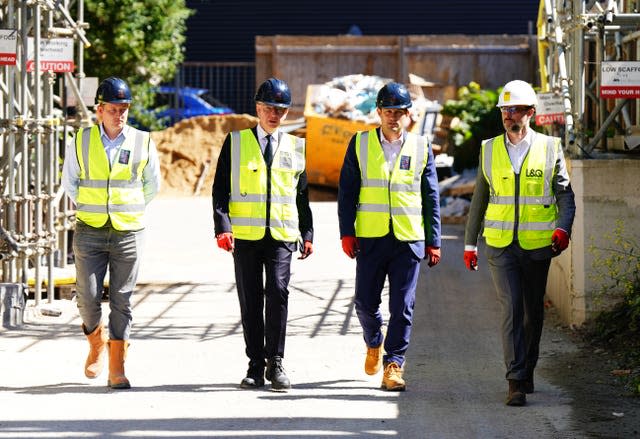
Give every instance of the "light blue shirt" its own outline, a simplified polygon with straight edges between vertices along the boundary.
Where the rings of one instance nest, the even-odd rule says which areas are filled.
[[[396,140],[392,141],[387,140],[382,132],[380,128],[380,140],[384,155],[388,166],[389,172],[393,172],[394,166],[403,144],[405,135],[403,130],[400,137]]]
[[[525,157],[528,152],[533,140],[533,130],[527,126],[527,132],[522,140],[516,144],[511,143],[511,142],[506,134],[505,136],[507,150],[512,164],[513,169],[516,174],[520,174],[520,170]]]
[[[257,127],[257,131],[259,142],[260,147],[263,154],[266,147],[267,142],[266,138],[268,134],[258,123]],[[275,156],[279,143],[280,133],[279,129],[276,129],[271,135],[270,133],[271,139],[272,154]]]
[[[76,152],[76,141],[74,136],[73,140],[69,142],[66,148],[65,157],[62,173],[61,183],[65,191],[74,202],[77,200],[78,192],[80,169]],[[160,170],[159,161],[155,144],[152,139],[150,140],[148,161],[142,172],[142,179],[145,202],[146,205],[156,196],[160,188]],[[112,164],[126,138],[132,133],[132,128],[126,125],[121,133],[114,139],[110,139],[104,131],[102,124],[99,127],[101,136],[101,140],[110,163]]]

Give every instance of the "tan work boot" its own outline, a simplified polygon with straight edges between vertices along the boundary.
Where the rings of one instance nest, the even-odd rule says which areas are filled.
[[[109,346],[109,371],[108,386],[114,389],[128,389],[131,387],[128,379],[125,377],[124,364],[129,343],[125,340],[109,340],[108,344]]]
[[[85,376],[92,379],[100,375],[104,366],[106,351],[107,336],[102,324],[99,324],[93,332],[87,335],[86,328],[83,323],[82,328],[90,345],[90,350],[85,363]]]
[[[523,381],[511,379],[508,380],[509,386],[507,397],[505,403],[509,406],[522,406],[526,405],[526,393],[523,385]]]
[[[370,375],[374,375],[380,371],[382,364],[382,343],[377,347],[367,347],[367,351],[364,368],[366,374]]]
[[[390,391],[404,391],[406,388],[406,383],[402,377],[403,371],[401,367],[397,363],[393,362],[390,362],[385,365],[382,383],[381,388]]]

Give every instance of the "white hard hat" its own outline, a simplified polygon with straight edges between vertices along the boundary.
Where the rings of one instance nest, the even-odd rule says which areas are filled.
[[[524,81],[520,80],[515,80],[507,83],[500,94],[497,107],[522,105],[527,106],[537,106],[537,99],[536,94],[531,85]]]

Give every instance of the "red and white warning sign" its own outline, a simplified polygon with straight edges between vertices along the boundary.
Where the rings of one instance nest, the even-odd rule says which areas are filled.
[[[0,29],[0,65],[16,65],[17,37],[18,33],[16,29]]]
[[[635,61],[618,62],[602,62],[601,67],[601,78],[600,97],[605,98],[628,98],[626,99],[640,98],[640,62]]]
[[[63,72],[73,72],[75,67],[73,57],[73,49],[74,39],[42,39],[40,42],[40,68],[42,71]],[[27,71],[34,71],[34,39],[29,37],[28,42]]]
[[[552,93],[538,93],[537,96],[538,104],[536,108],[536,114],[535,121],[537,125],[551,125],[554,123],[565,124],[563,99],[562,96]]]

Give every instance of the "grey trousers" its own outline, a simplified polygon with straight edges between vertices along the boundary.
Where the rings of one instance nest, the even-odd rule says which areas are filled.
[[[530,251],[522,249],[516,241],[504,248],[487,247],[486,253],[489,267],[497,293],[497,297],[501,307],[501,325],[503,352],[507,379],[525,380],[532,378],[539,357],[539,345],[544,321],[544,298],[551,257],[549,251]]]
[[[73,245],[75,259],[77,283],[77,304],[80,316],[86,329],[90,333],[99,325],[102,319],[101,299],[107,266],[109,270],[109,338],[115,340],[128,340],[132,321],[131,298],[137,279],[140,259],[144,243],[144,231],[118,231],[109,226],[96,228],[77,222]]]

